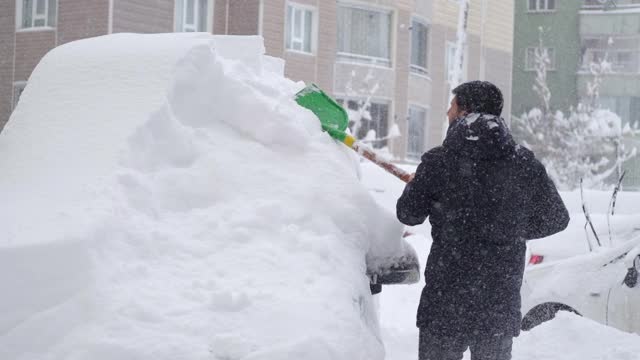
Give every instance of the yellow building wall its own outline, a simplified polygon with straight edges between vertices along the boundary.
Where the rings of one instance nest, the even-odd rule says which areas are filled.
[[[514,5],[513,1],[505,0],[471,0],[470,5],[468,29],[468,33],[481,38],[484,46],[490,48],[510,53],[512,53],[513,45],[513,33]],[[434,0],[433,9],[433,23],[451,28],[456,30],[458,21],[459,7],[458,2],[454,0]]]

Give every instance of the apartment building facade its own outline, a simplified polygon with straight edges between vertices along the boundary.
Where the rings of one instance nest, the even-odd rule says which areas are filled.
[[[547,0],[518,0],[515,7],[515,27],[513,81],[513,113],[517,116],[534,107],[540,107],[540,102],[532,88],[536,76],[534,64],[534,50],[539,44],[539,29],[542,29],[542,40],[551,62],[547,77],[547,83],[552,95],[550,104],[552,109],[566,112],[577,105],[579,100],[587,96],[588,84],[593,78],[590,69],[591,64],[597,63],[606,58],[611,65],[611,73],[604,74],[599,89],[599,106],[619,114],[623,125],[640,123],[640,0],[591,0],[569,1]],[[640,189],[640,159],[636,157],[624,164],[628,172],[624,180],[627,188]],[[635,147],[640,150],[640,139],[628,136],[624,141],[627,148]]]
[[[119,32],[151,33],[181,31],[199,31],[232,35],[261,35],[264,39],[267,54],[286,59],[285,74],[292,79],[316,83],[341,102],[359,122],[357,132],[375,147],[387,147],[398,160],[417,161],[425,149],[441,144],[449,91],[447,78],[452,61],[451,51],[456,31],[458,2],[452,0],[115,0],[0,0],[0,127],[8,119],[35,65],[46,52],[56,46],[79,39]],[[472,0],[469,18],[469,44],[467,54],[466,79],[484,79],[496,82],[503,90],[509,107],[510,99],[512,9],[501,0]]]

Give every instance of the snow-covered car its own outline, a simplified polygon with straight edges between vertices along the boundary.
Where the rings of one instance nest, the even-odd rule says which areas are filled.
[[[0,359],[255,359],[384,359],[376,300],[371,294],[367,275],[377,283],[404,282],[417,266],[405,268],[403,261],[416,252],[401,239],[403,227],[391,212],[379,206],[357,177],[357,154],[324,134],[317,118],[293,100],[303,84],[285,78],[283,61],[266,55],[261,37],[216,36],[202,33],[179,34],[116,34],[68,43],[51,50],[38,65],[0,137],[0,186],[4,198],[0,203],[0,285]]]
[[[522,288],[522,311],[523,315],[522,328],[527,330],[553,318],[558,311],[569,311],[625,331],[640,333],[640,285],[638,275],[640,268],[640,235],[632,239],[614,248],[601,248],[597,251],[560,261],[527,267]]]

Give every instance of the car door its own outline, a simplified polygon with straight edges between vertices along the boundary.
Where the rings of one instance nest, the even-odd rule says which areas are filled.
[[[634,332],[640,334],[640,280],[638,277],[638,271],[640,268],[640,254],[635,254],[632,261],[625,266],[625,270],[620,272],[617,281],[613,286],[610,293],[608,305],[608,324],[625,331]]]

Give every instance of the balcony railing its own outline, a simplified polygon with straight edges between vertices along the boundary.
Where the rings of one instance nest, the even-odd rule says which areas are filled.
[[[640,73],[640,49],[604,49],[590,48],[585,51],[582,59],[580,71],[583,72],[588,72],[592,63],[600,63],[606,54],[607,60],[611,65],[611,71],[615,73],[636,74]]]
[[[337,52],[337,60],[342,62],[353,63],[363,63],[371,65],[379,66],[384,67],[391,67],[391,63],[390,59],[386,58],[376,57],[344,52]]]
[[[640,0],[584,0],[582,8],[588,10],[599,10],[603,9],[610,10],[619,9],[640,8]]]

